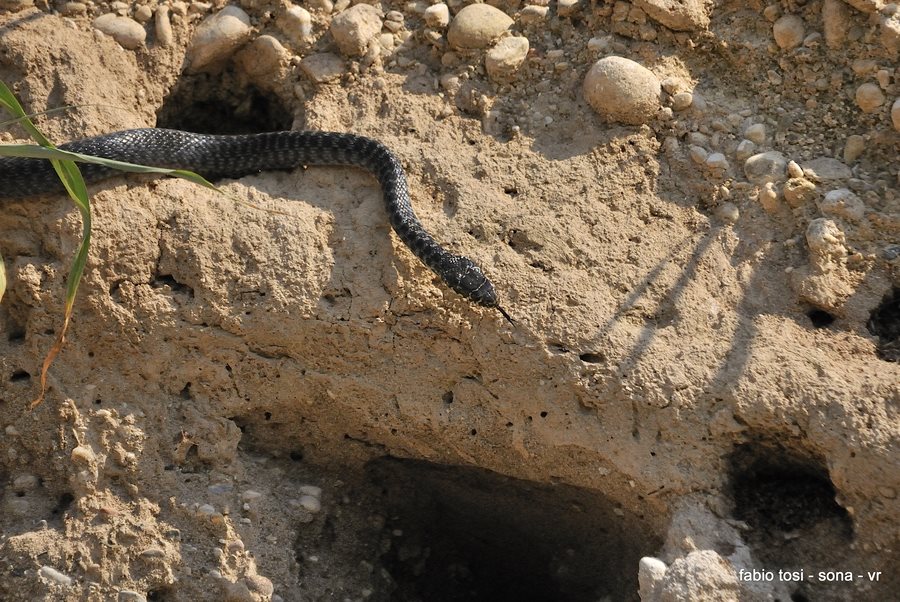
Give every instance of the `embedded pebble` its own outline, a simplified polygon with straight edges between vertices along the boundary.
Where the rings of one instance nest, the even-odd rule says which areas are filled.
[[[806,179],[802,177],[793,177],[785,182],[782,192],[787,203],[792,207],[796,208],[801,206],[811,200],[815,195],[816,187],[814,183]]]
[[[546,19],[546,18],[549,13],[549,6],[531,5],[526,5],[519,13],[519,19],[522,24],[532,24],[540,22]]]
[[[852,177],[852,172],[848,166],[836,159],[829,157],[820,157],[804,163],[802,166],[805,174],[810,176],[821,182],[829,181],[844,180],[848,179]]]
[[[492,80],[499,81],[509,78],[516,73],[526,59],[529,49],[529,42],[527,38],[519,36],[511,36],[500,40],[497,44],[486,53],[485,60],[485,67]]]
[[[785,50],[790,50],[799,46],[803,41],[805,34],[805,24],[802,18],[796,15],[785,15],[778,19],[773,26],[773,32],[776,43],[779,47]]]
[[[257,491],[248,489],[241,493],[241,499],[246,502],[253,501],[262,497],[264,495]]]
[[[141,593],[130,590],[119,590],[117,597],[117,602],[147,602],[147,598]]]
[[[855,95],[855,99],[857,104],[864,113],[872,113],[878,110],[885,102],[885,95],[877,84],[869,83],[864,83],[857,88]]]
[[[693,94],[689,92],[679,92],[672,96],[672,109],[675,111],[683,111],[690,107],[693,101]]]
[[[894,102],[891,109],[891,117],[893,126],[896,131],[900,132],[900,98],[897,98]]]
[[[752,124],[746,128],[744,134],[747,139],[758,145],[764,144],[766,137],[766,128],[764,124]]]
[[[157,7],[155,15],[155,23],[156,39],[159,45],[163,47],[167,47],[171,46],[174,40],[174,36],[169,15],[169,7],[166,5],[161,5]]]
[[[841,0],[825,0],[822,7],[822,15],[824,35],[825,40],[828,47],[834,50],[840,49],[844,45],[850,22],[849,11],[845,3]]]
[[[729,164],[724,154],[717,152],[713,152],[707,156],[705,163],[708,168],[714,171],[727,171],[729,167]]]
[[[429,27],[444,29],[450,23],[450,15],[448,6],[444,3],[439,3],[429,6],[424,12],[424,20]]]
[[[38,570],[40,576],[47,580],[59,585],[67,587],[72,585],[72,578],[50,566],[45,565]]]
[[[13,491],[18,494],[23,494],[37,488],[40,481],[36,475],[30,474],[24,474],[15,478],[12,485]]]
[[[144,23],[148,21],[152,18],[153,14],[152,8],[146,5],[141,5],[135,9],[134,14],[134,19],[140,23]]]
[[[382,13],[379,8],[366,4],[358,4],[337,15],[332,21],[330,30],[341,52],[348,56],[360,56],[366,53],[370,40],[380,33],[383,25],[381,17]]]
[[[504,11],[487,4],[470,4],[458,12],[450,24],[447,34],[447,39],[451,47],[459,49],[472,49],[485,48],[504,33],[514,22]]]
[[[765,210],[770,213],[776,213],[779,207],[778,202],[778,192],[773,182],[766,182],[762,189],[758,192],[758,200]]]
[[[805,236],[809,249],[816,254],[823,256],[834,256],[839,257],[846,254],[846,249],[844,245],[845,236],[835,222],[826,218],[818,218],[811,221],[806,230]]]
[[[298,490],[301,495],[307,495],[312,496],[316,498],[321,498],[322,492],[322,488],[314,485],[301,485]]]
[[[585,98],[596,112],[607,119],[633,125],[646,123],[655,117],[660,107],[661,85],[655,74],[638,63],[619,56],[608,56],[597,61],[590,70],[584,80],[583,89]]]
[[[859,135],[852,135],[847,138],[843,152],[843,158],[845,163],[853,163],[861,156],[865,149],[865,140],[863,136]]]
[[[689,156],[694,163],[701,164],[705,163],[709,155],[704,147],[697,145],[693,144],[688,147]]]
[[[313,81],[317,83],[324,83],[340,79],[344,74],[346,70],[345,64],[343,59],[335,54],[326,52],[314,54],[305,57],[301,60],[299,65],[302,71]]]
[[[756,152],[756,144],[749,140],[745,139],[740,142],[736,148],[735,153],[736,158],[740,161],[744,161]]]
[[[718,216],[724,221],[728,223],[736,223],[740,217],[740,213],[738,207],[734,203],[726,202],[718,207],[717,212]]]
[[[110,36],[123,47],[129,49],[135,49],[141,46],[144,42],[146,38],[146,32],[143,26],[139,23],[128,17],[122,17],[113,13],[109,13],[100,16],[94,20],[93,25],[95,28]]]
[[[71,460],[76,463],[89,464],[95,460],[95,455],[92,449],[88,446],[76,446],[71,453]]]
[[[747,178],[752,182],[761,184],[767,181],[777,180],[784,176],[787,163],[787,161],[783,154],[777,151],[769,151],[751,156],[744,162],[744,172]]]
[[[303,43],[311,41],[312,35],[312,20],[310,12],[303,7],[295,6],[291,6],[286,10],[284,14],[277,19],[276,23],[280,30],[293,41]]]
[[[67,2],[62,6],[61,13],[66,16],[73,16],[82,15],[87,12],[87,5],[81,2]]]
[[[702,0],[632,0],[634,6],[642,10],[648,16],[655,21],[674,31],[693,31],[706,29],[710,22],[708,4]]]
[[[198,514],[205,515],[212,515],[216,513],[215,507],[209,504],[202,504],[197,509]]]
[[[859,222],[864,218],[865,212],[865,205],[861,199],[851,191],[845,188],[829,191],[818,204],[818,208],[823,214],[843,218],[853,222]]]
[[[257,79],[264,77],[273,77],[286,64],[289,58],[289,53],[275,37],[268,35],[261,35],[245,46],[237,56],[236,60],[247,74]]]
[[[787,169],[788,175],[792,178],[799,178],[803,176],[803,171],[799,164],[792,160],[787,163]]]
[[[667,567],[663,561],[654,557],[642,557],[639,562],[639,571],[638,575],[639,583],[639,593],[641,600],[650,600],[654,599],[655,591],[664,578]]]
[[[301,507],[312,513],[318,513],[321,509],[321,503],[318,497],[316,497],[309,495],[302,495],[299,499],[299,503]]]
[[[186,55],[190,72],[197,72],[212,64],[225,60],[241,46],[248,41],[252,34],[249,16],[241,9],[230,4],[217,13],[204,19],[197,28],[193,36]]]

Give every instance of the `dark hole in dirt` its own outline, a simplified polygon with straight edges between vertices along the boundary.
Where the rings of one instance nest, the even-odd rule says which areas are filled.
[[[814,328],[823,328],[829,326],[835,321],[835,317],[831,314],[821,309],[813,309],[808,311],[806,315],[810,320]]]
[[[731,490],[734,506],[734,517],[747,523],[751,527],[744,537],[757,558],[768,568],[774,570],[825,570],[848,564],[853,534],[852,518],[835,500],[836,492],[826,469],[824,460],[805,450],[799,440],[774,441],[769,437],[735,447],[731,457]],[[826,599],[823,591],[814,591],[819,585],[804,583],[795,595],[809,596],[813,599]]]
[[[180,397],[185,400],[189,400],[192,399],[191,382],[187,382],[181,390],[180,393]]]
[[[24,340],[26,332],[25,324],[8,316],[6,322],[7,340],[11,343],[21,342]]]
[[[289,453],[289,457],[292,461],[297,462],[302,462],[304,458],[304,454],[302,450],[294,450]]]
[[[217,75],[203,74],[182,76],[166,98],[162,106],[157,112],[157,127],[176,129],[207,134],[245,134],[292,129],[293,116],[277,97],[252,86],[243,86],[236,79],[233,73],[226,71]]]
[[[801,592],[794,592],[790,598],[792,602],[809,602],[809,598]]]
[[[371,462],[367,467],[368,478],[381,494],[382,511],[387,518],[383,529],[393,543],[379,559],[395,587],[388,599],[399,601],[426,600],[437,602],[513,600],[520,602],[593,602],[599,599],[637,600],[636,567],[641,556],[657,549],[660,543],[634,515],[624,514],[598,492],[573,487],[545,485],[514,479],[481,469],[438,465],[422,461],[385,458]]]
[[[152,287],[157,289],[167,287],[174,293],[179,293],[184,294],[190,297],[194,297],[194,292],[193,288],[185,284],[178,282],[171,274],[160,274],[155,277],[151,283]]]
[[[149,590],[146,595],[147,602],[165,602],[168,600],[172,599],[169,588],[161,588],[157,589]]]
[[[893,362],[900,362],[900,288],[894,288],[871,313],[867,326],[871,334],[876,335],[879,339],[876,351],[878,357],[883,360]]]
[[[10,382],[20,382],[30,380],[31,376],[27,371],[20,369],[16,369],[9,378]]]
[[[583,362],[588,363],[602,363],[604,360],[604,356],[599,353],[588,352],[580,354],[579,357]]]
[[[74,500],[74,496],[70,493],[67,492],[60,495],[57,502],[56,506],[51,510],[51,514],[55,516],[59,516],[65,513],[70,507]]]

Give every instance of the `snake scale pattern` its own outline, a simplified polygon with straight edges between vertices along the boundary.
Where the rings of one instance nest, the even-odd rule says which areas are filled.
[[[265,170],[314,165],[343,165],[363,168],[375,176],[380,183],[391,225],[403,243],[453,290],[478,305],[496,309],[512,323],[510,316],[500,307],[497,292],[479,266],[467,257],[448,252],[425,230],[412,208],[405,173],[398,159],[385,145],[374,139],[346,133],[306,131],[288,131],[243,135],[208,135],[158,128],[146,128],[121,131],[71,142],[60,146],[63,150],[145,165],[194,171],[209,179],[226,177],[235,178]],[[17,158],[0,158],[0,199],[20,198],[46,194],[64,193],[64,189],[50,163],[45,160]],[[84,163],[79,166],[86,181],[90,183],[115,175],[118,171],[98,165]]]

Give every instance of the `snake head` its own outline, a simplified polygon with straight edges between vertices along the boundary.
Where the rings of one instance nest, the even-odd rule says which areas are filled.
[[[497,309],[510,323],[515,324],[511,317],[499,304],[499,298],[492,284],[480,267],[467,257],[461,256],[451,256],[445,261],[440,274],[448,285],[456,292],[473,302],[485,307]]]

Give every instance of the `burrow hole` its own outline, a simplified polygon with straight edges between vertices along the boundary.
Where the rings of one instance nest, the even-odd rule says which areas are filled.
[[[880,359],[892,362],[900,362],[900,288],[894,288],[885,296],[880,304],[872,311],[867,325],[870,333],[879,338],[876,351]]]

